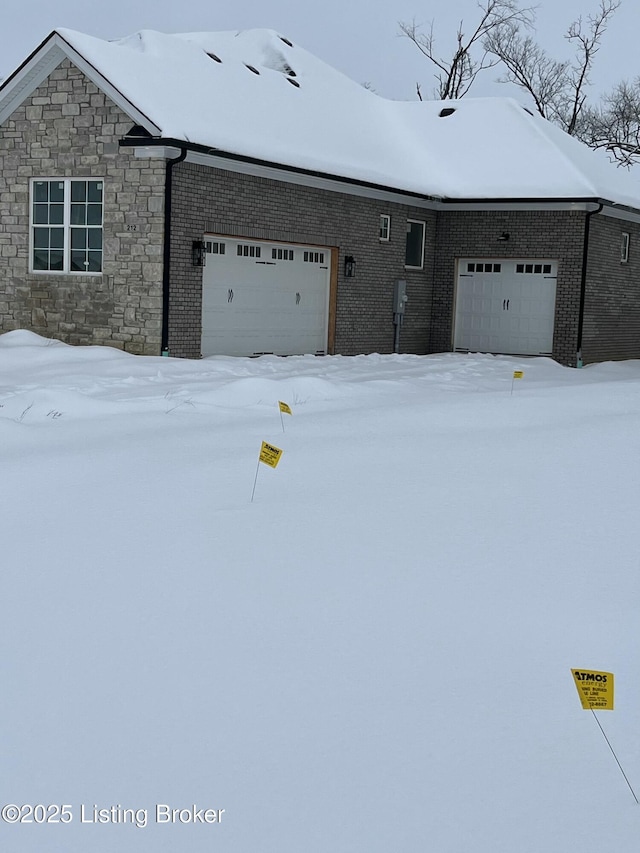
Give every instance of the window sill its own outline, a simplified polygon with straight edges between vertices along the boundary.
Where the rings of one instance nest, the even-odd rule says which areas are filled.
[[[87,277],[96,278],[104,275],[104,271],[98,272],[58,271],[36,270],[29,270],[28,274],[32,276],[36,276],[48,278],[70,277],[74,278],[83,277]]]

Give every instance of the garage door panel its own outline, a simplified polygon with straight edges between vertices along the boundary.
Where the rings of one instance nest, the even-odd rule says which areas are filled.
[[[252,355],[265,352],[283,355],[326,352],[328,329],[328,313],[330,278],[330,249],[294,245],[272,244],[265,241],[227,240],[224,254],[208,253],[203,275],[202,354]],[[217,245],[222,238],[206,237],[205,245]]]
[[[454,334],[454,349],[535,355],[551,353],[554,327],[557,262],[545,260],[488,260],[462,259],[458,263],[459,271],[457,283]]]

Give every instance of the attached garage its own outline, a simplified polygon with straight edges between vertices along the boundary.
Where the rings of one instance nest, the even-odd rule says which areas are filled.
[[[454,350],[459,351],[477,351],[521,355],[552,355],[553,345],[557,273],[557,262],[552,260],[470,259],[458,260],[454,337]]]
[[[316,354],[326,354],[328,350],[332,259],[332,249],[320,247],[250,240],[208,235],[204,237],[206,262],[203,275],[202,326],[202,352],[204,356],[223,354],[232,356]]]

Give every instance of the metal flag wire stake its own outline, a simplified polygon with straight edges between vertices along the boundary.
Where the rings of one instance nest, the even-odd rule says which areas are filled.
[[[601,724],[592,707],[590,707],[591,712],[597,724],[601,731],[606,742],[609,747],[628,786],[637,804],[640,804],[636,795],[633,789],[611,744]]]
[[[516,379],[522,379],[525,371],[519,370],[514,370],[512,376],[512,378],[510,395],[513,396],[514,384]]]
[[[260,463],[260,459],[258,459],[258,461],[256,471],[251,498],[251,502],[253,502],[254,498],[259,469]]]
[[[251,503],[253,501],[258,475],[259,467],[261,462],[269,466],[274,469],[276,468],[283,453],[282,449],[278,448],[273,445],[263,441],[258,459],[258,463],[256,471],[251,499]]]
[[[640,804],[633,788],[596,714],[589,693],[584,689],[582,681],[580,679],[576,684],[583,708],[590,710],[627,784],[634,798],[636,804]],[[613,711],[613,693],[612,695],[605,700],[605,706]],[[613,680],[613,674],[595,673],[589,673],[592,675],[604,675],[606,679],[610,674]],[[572,669],[572,673],[576,676],[576,671]],[[611,704],[607,704],[608,698],[610,698]],[[578,671],[577,675],[579,678],[580,674]]]

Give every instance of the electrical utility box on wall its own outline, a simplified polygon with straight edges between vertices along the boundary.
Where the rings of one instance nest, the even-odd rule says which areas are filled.
[[[398,314],[403,315],[405,311],[405,306],[408,300],[406,293],[407,284],[405,280],[396,280],[394,288],[394,303],[393,310],[394,314]]]

